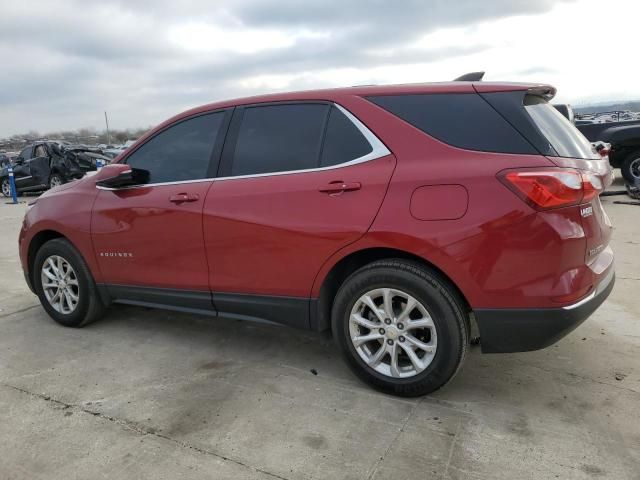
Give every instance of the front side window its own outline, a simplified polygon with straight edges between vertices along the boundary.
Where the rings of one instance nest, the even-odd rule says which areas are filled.
[[[211,159],[212,151],[224,117],[224,111],[203,115],[182,121],[159,133],[133,152],[125,162],[135,168],[143,169],[150,172],[150,183],[174,182],[207,178]]]
[[[320,154],[324,126],[330,107],[325,104],[285,104],[249,107],[244,110],[239,130],[230,175],[235,176],[269,173],[317,168]]]
[[[31,158],[32,150],[33,152],[33,148],[34,147],[31,146],[27,147],[20,152],[19,157],[20,158],[24,160],[27,160]]]

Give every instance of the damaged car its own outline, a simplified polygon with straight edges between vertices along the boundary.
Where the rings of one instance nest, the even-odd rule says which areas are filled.
[[[16,189],[18,193],[43,191],[82,177],[89,171],[95,171],[99,160],[103,165],[110,163],[110,159],[100,154],[97,150],[84,146],[71,146],[52,141],[42,141],[33,144],[23,149],[14,161],[13,167]],[[0,170],[0,182],[2,194],[7,197],[11,196],[8,165]]]

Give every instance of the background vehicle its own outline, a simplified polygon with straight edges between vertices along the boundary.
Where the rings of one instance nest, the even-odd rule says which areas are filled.
[[[566,118],[572,123],[575,123],[574,112],[570,105],[568,104],[554,104],[553,106]]]
[[[583,115],[579,119],[574,117],[573,109],[567,104],[557,104],[553,106],[567,118],[574,123],[577,129],[591,142],[602,142],[610,144],[610,148],[608,152],[608,158],[612,167],[619,168],[624,179],[631,184],[640,181],[640,120],[632,120],[638,116],[633,112],[620,111],[610,112],[602,112],[592,115],[587,118]]]
[[[331,330],[349,366],[361,378],[380,390],[401,395],[421,395],[441,387],[456,374],[465,357],[472,328],[479,327],[483,352],[511,352],[533,350],[550,345],[584,321],[606,298],[614,285],[613,253],[608,246],[612,228],[597,196],[611,180],[611,168],[569,121],[547,103],[556,91],[551,86],[463,81],[440,84],[373,86],[271,95],[208,105],[185,112],[161,124],[97,174],[43,194],[27,212],[19,238],[21,263],[27,280],[49,315],[62,325],[78,327],[98,318],[112,301],[241,319],[277,323],[316,331]]]
[[[60,185],[72,180],[82,178],[89,171],[96,171],[96,160],[101,159],[105,164],[110,162],[110,159],[87,147],[63,145],[56,142],[36,142],[22,150],[19,155],[15,158],[13,168],[17,192],[40,191]],[[10,190],[8,170],[5,166],[0,172],[0,186],[4,196],[10,196]]]
[[[611,148],[609,152],[609,161],[612,167],[620,168],[622,175],[627,182],[632,183],[640,181],[640,120],[634,120],[632,121],[624,121],[612,123],[600,123],[580,125],[575,125],[591,142],[600,141],[611,144]]]
[[[13,161],[17,158],[18,154],[15,152],[2,152],[4,153],[0,153],[0,169],[5,167],[13,163]]]

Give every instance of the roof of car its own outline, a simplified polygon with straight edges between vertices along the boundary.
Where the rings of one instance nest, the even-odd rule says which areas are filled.
[[[347,87],[278,93],[239,98],[215,102],[194,108],[177,115],[174,119],[214,109],[258,103],[304,100],[332,100],[344,96],[396,95],[405,94],[450,93],[482,93],[537,89],[547,89],[555,94],[555,89],[549,85],[543,84],[507,82],[480,82],[455,81],[451,82],[421,83],[388,85],[362,85]]]
[[[477,82],[456,81],[452,82],[420,83],[387,85],[359,85],[347,87],[276,93],[233,99],[208,104],[191,110],[218,108],[258,103],[293,100],[327,100],[346,95],[355,96],[388,95],[427,93],[464,93],[526,90],[537,87],[546,87],[553,88],[547,85],[528,83],[500,82]]]
[[[277,93],[240,98],[226,100],[207,104],[187,110],[163,122],[143,135],[136,143],[147,138],[166,126],[180,120],[196,114],[229,107],[262,103],[289,101],[311,101],[315,100],[336,101],[342,97],[351,96],[361,96],[442,93],[482,93],[533,90],[549,93],[552,97],[555,93],[555,88],[545,84],[505,82],[490,82],[455,81],[451,82],[418,83],[387,85],[362,85],[347,87]]]

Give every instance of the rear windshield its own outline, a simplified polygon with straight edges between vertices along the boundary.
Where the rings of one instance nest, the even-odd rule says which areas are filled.
[[[550,144],[560,157],[565,157],[587,159],[600,158],[590,143],[574,125],[555,108],[544,99],[538,96],[532,95],[526,95],[524,99],[524,105],[525,109],[535,124]]]

